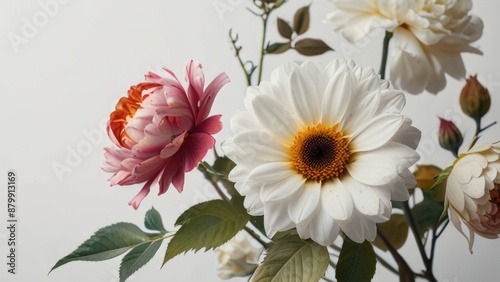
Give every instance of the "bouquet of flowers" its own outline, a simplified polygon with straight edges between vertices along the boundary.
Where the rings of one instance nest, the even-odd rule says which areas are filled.
[[[323,21],[350,42],[355,43],[377,31],[385,31],[379,72],[369,66],[359,65],[349,58],[332,60],[320,66],[304,58],[335,51],[324,40],[308,36],[312,16],[309,5],[301,7],[288,17],[275,17],[275,12],[287,4],[287,0],[253,0],[248,3],[250,12],[262,21],[263,29],[258,61],[246,60],[238,33],[229,30],[229,41],[248,85],[244,99],[245,109],[233,116],[229,125],[234,135],[217,146],[213,135],[222,130],[221,115],[210,113],[217,95],[230,80],[229,75],[223,72],[207,83],[201,65],[190,60],[185,67],[184,84],[170,68],[164,68],[162,73],[148,72],[142,81],[130,87],[127,94],[119,100],[107,123],[108,134],[112,144],[105,148],[105,171],[111,173],[110,184],[122,186],[140,184],[142,188],[128,204],[137,209],[153,188],[161,196],[172,186],[181,194],[187,176],[197,169],[218,194],[219,198],[195,204],[179,215],[174,226],[164,226],[159,210],[152,208],[145,215],[144,225],[147,231],[133,223],[121,222],[101,228],[75,250],[58,261],[50,271],[72,261],[102,261],[124,254],[120,267],[120,281],[124,281],[150,261],[166,240],[163,265],[184,252],[215,249],[220,265],[218,272],[220,277],[248,276],[253,281],[371,281],[377,265],[386,268],[402,281],[437,280],[433,266],[436,245],[443,231],[451,226],[465,237],[472,253],[475,235],[493,240],[500,235],[500,145],[497,140],[481,140],[481,134],[496,124],[482,121],[492,105],[489,92],[474,75],[468,77],[460,94],[461,111],[475,122],[474,136],[467,138],[453,121],[441,117],[438,138],[440,146],[451,153],[448,167],[418,163],[421,132],[403,112],[407,96],[424,92],[441,95],[450,76],[455,79],[466,78],[466,68],[462,59],[462,53],[482,54],[481,50],[472,45],[482,36],[483,24],[480,18],[470,13],[472,0],[426,1],[332,0],[332,11]],[[399,251],[408,238],[412,237],[425,269],[414,268]],[[264,77],[264,58],[293,52],[301,62],[286,61],[276,66],[269,77]],[[273,22],[280,39],[268,39],[269,23]],[[212,163],[205,160],[209,150],[214,154]],[[381,256],[379,252],[388,252],[393,260]]]

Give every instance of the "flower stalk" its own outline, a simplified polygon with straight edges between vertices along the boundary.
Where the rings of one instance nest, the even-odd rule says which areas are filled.
[[[390,41],[393,36],[393,33],[386,30],[385,35],[383,42],[382,59],[381,63],[380,72],[379,72],[382,79],[385,79],[386,68],[387,64],[388,55],[389,45]]]
[[[438,282],[434,276],[432,268],[433,268],[432,261],[428,257],[426,253],[425,248],[420,237],[417,226],[410,209],[408,201],[403,201],[403,209],[409,223],[410,228],[413,234],[418,248],[426,270],[424,274],[428,281],[433,282]]]

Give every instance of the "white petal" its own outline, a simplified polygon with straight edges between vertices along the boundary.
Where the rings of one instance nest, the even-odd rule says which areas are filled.
[[[415,150],[418,146],[420,142],[421,136],[421,131],[415,127],[411,126],[412,122],[410,119],[405,117],[403,124],[400,128],[391,139],[392,141],[400,143],[405,145]]]
[[[353,211],[353,202],[351,197],[349,193],[339,179],[334,179],[332,182],[324,183],[321,192],[321,203],[325,211],[333,218],[339,220],[343,220],[348,219],[351,215]]]
[[[404,106],[406,102],[405,96],[400,90],[396,89],[388,89],[384,90],[381,90],[380,101],[379,107],[377,111],[379,113],[400,113]]]
[[[385,155],[376,153],[361,153],[355,155],[352,162],[346,165],[346,168],[351,176],[359,182],[369,185],[381,185],[386,184],[394,180],[399,172],[394,161],[389,157]]]
[[[323,75],[312,62],[306,62],[299,68],[292,72],[290,80],[291,88],[291,96],[294,108],[297,114],[305,125],[310,125],[317,124],[319,121],[321,113],[320,111],[321,107],[321,103],[324,86]]]
[[[260,125],[255,118],[255,117],[251,112],[247,111],[242,111],[244,112],[240,112],[233,116],[230,122],[230,127],[232,132],[236,134],[248,130],[252,130],[261,129]]]
[[[483,169],[487,167],[488,163],[486,158],[480,154],[475,153],[473,154],[469,154],[459,160],[454,166],[455,176],[460,183],[466,183],[470,181],[474,177],[479,177],[483,173]]]
[[[294,227],[293,223],[288,216],[287,208],[286,207],[288,203],[287,201],[277,201],[275,202],[268,202],[264,207],[264,225],[267,233],[269,237],[273,237],[276,232],[285,231],[290,229]]]
[[[374,153],[386,156],[392,159],[396,164],[399,170],[403,169],[408,168],[417,162],[420,158],[419,154],[413,149],[405,145],[391,141],[388,141],[386,144],[377,149],[373,151]]]
[[[484,174],[488,177],[489,181],[494,181],[497,177],[499,173],[497,169],[492,165],[489,164],[484,171]]]
[[[341,121],[349,104],[350,96],[355,83],[351,70],[346,65],[342,65],[339,70],[334,70],[336,71],[330,79],[326,87],[323,98],[322,104],[321,115],[322,123],[325,124],[335,125]]]
[[[286,62],[271,72],[271,81],[277,83],[285,82],[288,83],[290,76],[293,71],[299,67],[299,65],[295,63],[290,61],[286,61]]]
[[[349,108],[346,113],[342,119],[342,132],[346,135],[352,135],[359,128],[365,125],[372,120],[377,110],[380,99],[379,91],[375,90],[370,93],[364,93],[361,99],[357,100],[351,99]]]
[[[262,215],[264,212],[264,204],[261,202],[258,193],[253,192],[246,195],[244,201],[244,205],[250,215],[257,216]]]
[[[320,201],[316,207],[314,211],[308,219],[304,221],[297,224],[297,229],[298,233],[301,238],[306,239],[310,238],[320,245],[327,246],[333,244],[338,236],[340,229],[339,224],[324,211]]]
[[[298,128],[295,120],[285,108],[277,101],[265,95],[258,95],[253,101],[253,105],[256,116],[262,126],[268,129],[274,133],[276,138],[284,140],[288,140],[292,139],[298,131]]]
[[[470,237],[467,237],[464,232],[461,226],[461,221],[458,212],[453,209],[453,207],[450,207],[448,214],[449,214],[450,220],[458,231],[466,238],[469,243],[469,249],[471,252],[472,254],[472,248],[474,240],[474,234],[469,227],[470,234],[469,232]]]
[[[450,203],[450,205],[453,205],[456,210],[460,211],[460,212],[464,210],[465,202],[464,195],[461,189],[460,185],[461,185],[456,178],[452,170],[452,173],[448,176],[446,186],[446,193],[445,197],[447,198]]]
[[[461,184],[461,188],[463,189],[464,193],[471,197],[476,199],[482,197],[485,193],[485,178],[483,177],[479,177],[477,178],[473,178],[467,183]]]
[[[288,202],[288,214],[291,220],[296,224],[305,220],[311,215],[315,208],[318,204],[320,200],[321,188],[321,183],[314,182],[312,183],[308,183],[304,186],[298,191],[294,195]]]
[[[251,171],[248,176],[248,180],[255,181],[260,183],[273,182],[277,182],[282,180],[296,173],[291,169],[291,164],[284,162],[273,162],[271,163],[266,163],[257,167]]]
[[[380,199],[376,192],[370,187],[357,181],[350,177],[344,177],[341,181],[346,188],[349,192],[353,200],[355,206],[358,211],[365,215],[379,215],[379,203]]]
[[[287,162],[290,158],[284,145],[275,141],[272,134],[266,131],[259,130],[261,131],[246,131],[236,135],[233,138],[234,141],[238,146],[241,151],[245,151],[244,155],[248,158],[254,157],[261,161],[276,162]],[[240,151],[240,156],[242,154]]]
[[[365,240],[373,241],[376,236],[376,224],[368,218],[355,210],[352,215],[348,220],[342,221],[338,221],[342,231],[352,240],[358,243],[362,243]]]
[[[388,114],[376,117],[369,123],[362,128],[358,129],[352,138],[350,148],[351,152],[355,152],[371,150],[379,147],[385,144],[389,140],[390,140],[402,125],[404,120],[404,116],[395,114]]]
[[[260,197],[263,202],[281,200],[289,197],[299,190],[303,188],[303,184],[307,180],[300,175],[296,174],[293,174],[278,182],[272,182],[264,183],[261,189],[260,193]]]
[[[391,57],[392,61],[390,68],[390,77],[392,82],[399,88],[414,94],[419,94],[423,91],[435,73],[432,67],[432,64],[427,57],[419,42],[411,32],[404,28],[398,28],[394,31],[393,42],[395,47]]]
[[[230,172],[228,176],[229,180],[233,182],[237,182],[244,181],[247,177],[250,172],[247,168],[241,165],[236,165]]]

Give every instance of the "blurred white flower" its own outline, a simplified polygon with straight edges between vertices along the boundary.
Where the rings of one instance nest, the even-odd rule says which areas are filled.
[[[495,239],[499,237],[500,229],[500,146],[496,145],[485,144],[471,149],[456,160],[452,170],[447,179],[446,188],[446,199],[449,204],[449,214],[450,220],[454,225],[467,239],[469,243],[469,247],[471,251],[473,246],[475,233],[486,238]],[[469,238],[465,235],[461,227],[461,221],[469,228]]]
[[[235,276],[246,276],[252,273],[258,266],[260,256],[263,251],[263,247],[259,246],[256,246],[250,242],[249,238],[240,232],[229,241],[215,250],[217,256],[219,267],[218,265],[217,272],[218,276],[222,279],[229,279]]]
[[[381,80],[373,69],[356,66],[352,60],[338,61],[332,62],[322,71],[309,61],[300,66],[293,63],[286,63],[273,72],[270,82],[264,81],[257,87],[248,88],[245,103],[247,110],[234,116],[230,123],[235,135],[223,144],[226,154],[237,164],[228,177],[235,183],[235,187],[245,198],[244,204],[251,215],[264,215],[264,224],[269,237],[277,232],[297,228],[300,238],[309,238],[325,246],[333,243],[341,230],[354,241],[374,240],[376,233],[376,223],[388,220],[391,212],[391,200],[407,200],[409,196],[407,188],[415,186],[415,180],[408,168],[420,158],[415,150],[420,138],[420,131],[411,126],[411,121],[400,113],[405,103],[403,92],[392,88],[389,82]]]
[[[390,70],[390,79],[397,87],[414,94],[422,93],[424,89],[432,93],[437,93],[445,87],[446,83],[445,73],[457,79],[464,78],[466,73],[461,54],[467,52],[482,54],[479,50],[469,45],[481,37],[483,29],[483,22],[477,16],[469,15],[472,5],[472,0],[332,0],[335,6],[335,10],[327,16],[327,21],[334,23],[334,29],[340,33],[353,44],[376,29],[381,28],[393,33],[393,40]]]

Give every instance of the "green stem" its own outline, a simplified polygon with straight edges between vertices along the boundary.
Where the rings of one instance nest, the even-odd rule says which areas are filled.
[[[397,264],[399,269],[398,274],[400,278],[400,281],[415,281],[415,275],[413,271],[411,269],[408,264],[395,248],[394,248],[390,242],[385,236],[378,228],[377,230],[377,234],[387,247]]]
[[[479,138],[479,134],[481,131],[481,119],[480,117],[478,118],[474,118],[475,123],[476,127],[476,129],[474,135],[467,151],[468,151],[475,145]]]
[[[245,225],[244,230],[257,241],[266,249],[270,246],[270,244],[262,240],[258,234],[253,230],[246,226]]]
[[[433,231],[433,237],[431,242],[431,246],[430,259],[431,264],[433,263],[435,252],[435,248],[437,240],[441,235],[445,229],[448,224],[449,224],[449,219],[448,221],[447,219],[442,228],[438,233],[437,229],[439,228],[434,228]]]
[[[262,14],[261,19],[262,17],[263,24],[263,28],[262,39],[261,43],[260,56],[258,68],[259,68],[258,75],[257,85],[259,85],[261,81],[262,76],[264,59],[265,55],[265,48],[266,40],[267,26],[269,15],[272,10],[271,10],[266,13]]]
[[[393,33],[388,31],[386,31],[385,36],[383,42],[382,60],[380,70],[380,75],[382,79],[385,79],[386,68],[388,56],[389,43],[393,35]]]
[[[495,122],[492,123],[485,127],[479,130],[481,131],[478,132],[482,132],[493,126],[497,124],[496,120]]]
[[[425,276],[429,281],[433,282],[437,282],[437,281],[433,274],[432,267],[432,261],[428,258],[423,244],[418,231],[418,228],[412,214],[409,206],[408,201],[403,201],[403,209],[410,226],[412,232],[414,237],[426,270],[425,272]]]
[[[246,226],[245,225],[244,230],[257,241],[266,249],[269,247],[269,244],[262,240],[259,235],[254,232],[253,230]],[[210,178],[211,179],[207,179],[222,199],[227,202],[230,202],[230,200],[221,189],[218,184],[217,182]],[[208,170],[215,171],[215,169],[205,162],[201,162],[200,165],[203,169]]]
[[[237,46],[236,43],[238,39],[238,35],[237,33],[235,37],[232,36],[232,29],[229,30],[229,35],[231,43],[235,51],[235,55],[245,75],[245,77],[247,81],[247,86],[250,86],[251,84],[251,76],[253,72],[253,70],[248,71],[245,66],[245,64],[241,58],[240,53],[240,52],[242,48],[241,46]]]

